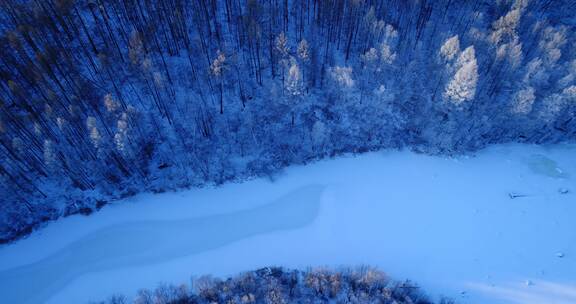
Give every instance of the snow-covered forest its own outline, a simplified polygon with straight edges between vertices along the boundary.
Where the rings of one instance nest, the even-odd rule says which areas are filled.
[[[155,192],[242,180],[258,176],[273,176],[281,168],[339,154],[407,147],[424,153],[463,153],[502,142],[553,143],[576,138],[576,72],[575,1],[566,0],[483,0],[477,1],[427,0],[262,0],[13,0],[0,2],[0,241],[7,242],[18,238],[44,222],[65,215],[93,212],[112,200],[146,191]]]

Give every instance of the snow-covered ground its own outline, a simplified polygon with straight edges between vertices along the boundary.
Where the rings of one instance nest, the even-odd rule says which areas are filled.
[[[172,193],[139,195],[88,217],[76,216],[61,220],[17,243],[0,248],[0,303],[84,303],[90,300],[101,300],[114,293],[132,295],[141,287],[154,288],[159,281],[175,283],[189,282],[191,275],[209,274],[223,276],[270,265],[291,267],[355,265],[366,264],[377,266],[396,279],[413,279],[435,298],[442,294],[455,298],[461,303],[480,304],[575,304],[576,298],[576,145],[558,145],[550,147],[507,145],[489,148],[472,157],[446,158],[390,151],[347,157],[289,168],[274,183],[264,179],[214,188],[197,189]]]

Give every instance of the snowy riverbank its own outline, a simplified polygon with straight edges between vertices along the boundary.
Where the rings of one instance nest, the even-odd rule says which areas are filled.
[[[435,297],[444,294],[464,303],[521,304],[568,304],[576,301],[576,145],[558,145],[549,147],[506,145],[480,151],[475,157],[443,158],[404,152],[387,151],[323,161],[304,167],[290,167],[274,182],[262,179],[240,184],[229,184],[218,188],[196,189],[174,193],[138,195],[121,204],[107,207],[90,217],[76,216],[63,219],[19,242],[0,248],[0,303],[82,303],[91,300],[101,300],[115,292],[133,295],[138,288],[153,287],[160,281],[176,283],[188,281],[191,275],[211,274],[221,276],[271,265],[301,268],[322,265],[331,266],[369,264],[380,268],[397,280],[410,279],[417,282]]]

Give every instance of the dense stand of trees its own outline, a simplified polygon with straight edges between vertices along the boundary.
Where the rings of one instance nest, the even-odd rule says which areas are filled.
[[[248,272],[225,280],[204,276],[192,281],[192,288],[184,284],[179,286],[162,284],[154,290],[141,289],[135,298],[131,299],[121,295],[111,296],[108,300],[100,302],[92,302],[96,304],[126,304],[130,303],[139,304],[203,304],[218,303],[245,304],[328,303],[348,303],[352,304],[371,303],[422,304],[452,304],[456,302],[446,298],[441,299],[437,302],[430,301],[422,292],[419,287],[410,281],[402,282],[395,282],[389,279],[387,275],[377,269],[366,267],[354,269],[345,269],[337,271],[324,268],[309,269],[305,271],[292,270],[275,267],[271,267]]]
[[[576,132],[576,40],[574,36],[576,2],[569,0],[484,0],[480,1],[420,0],[11,0],[0,3],[0,240],[11,240],[41,223],[64,214],[89,213],[109,200],[142,191],[158,191],[270,174],[287,164],[302,163],[327,155],[406,146],[432,153],[452,153],[478,149],[488,144],[511,141],[540,143],[574,139]]]

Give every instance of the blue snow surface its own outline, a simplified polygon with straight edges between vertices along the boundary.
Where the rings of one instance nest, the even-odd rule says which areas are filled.
[[[406,151],[386,151],[322,161],[308,166],[295,166],[288,169],[275,181],[260,179],[238,184],[160,194],[142,194],[106,208],[90,217],[74,216],[59,221],[23,240],[0,248],[0,303],[85,303],[92,300],[103,300],[115,292],[133,296],[139,288],[153,288],[160,282],[179,284],[205,274],[225,276],[270,265],[301,268],[323,266],[376,265],[397,280],[409,279],[418,283],[434,300],[445,294],[461,303],[478,304],[576,304],[576,144],[550,146],[507,145],[493,146],[474,155],[451,158],[422,155]]]

